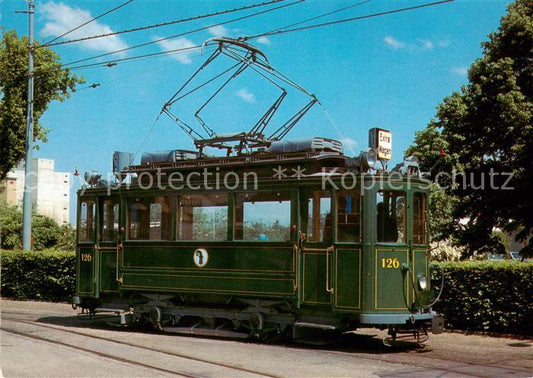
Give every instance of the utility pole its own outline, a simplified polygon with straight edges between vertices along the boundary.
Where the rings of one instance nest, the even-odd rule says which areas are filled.
[[[23,226],[22,233],[23,251],[27,251],[31,250],[32,208],[32,198],[30,178],[32,171],[33,130],[33,126],[34,74],[34,0],[29,0],[29,30],[28,63],[28,76],[27,111],[26,142],[25,169],[24,195],[23,198]]]

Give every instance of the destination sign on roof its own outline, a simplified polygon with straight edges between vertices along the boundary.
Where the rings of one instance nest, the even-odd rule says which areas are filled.
[[[390,160],[392,157],[392,134],[390,131],[378,128],[372,128],[369,132],[369,147],[375,149],[377,152],[377,156],[379,160]]]

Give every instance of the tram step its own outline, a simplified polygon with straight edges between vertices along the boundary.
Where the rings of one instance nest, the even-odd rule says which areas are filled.
[[[312,328],[326,330],[333,330],[337,329],[335,326],[331,325],[323,324],[319,324],[307,322],[296,322],[292,325],[295,327],[299,327]]]
[[[192,326],[194,327],[164,327],[163,330],[165,332],[183,334],[189,334],[205,336],[212,336],[229,338],[233,338],[246,339],[251,335],[244,333],[219,329],[201,328]]]

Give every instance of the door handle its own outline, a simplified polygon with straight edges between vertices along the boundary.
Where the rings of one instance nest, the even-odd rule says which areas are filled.
[[[330,294],[334,292],[334,291],[333,287],[330,287],[329,284],[329,259],[330,251],[333,251],[333,247],[328,247],[326,250],[326,292],[330,293]]]

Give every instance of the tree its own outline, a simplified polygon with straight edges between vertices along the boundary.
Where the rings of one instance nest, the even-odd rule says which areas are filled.
[[[2,96],[0,100],[0,180],[4,179],[8,172],[21,161],[25,154],[25,140],[28,70],[28,37],[19,38],[14,30],[3,32],[2,39],[0,43],[0,88]],[[35,73],[34,86],[34,138],[46,143],[46,135],[48,130],[39,123],[40,116],[47,110],[49,103],[53,100],[63,101],[69,97],[69,90],[73,91],[76,85],[85,82],[82,78],[70,74],[68,69],[62,69],[59,57],[56,53],[45,47],[40,47],[36,42],[34,58]]]
[[[55,220],[46,216],[35,214],[35,211],[32,217],[32,236],[33,240],[32,249],[37,250],[42,250],[48,248],[57,248],[70,251],[75,250],[75,230],[69,225],[64,225],[60,227]],[[18,207],[8,205],[4,202],[0,200],[0,237],[1,241],[0,248],[7,249],[17,249],[21,248],[22,241],[21,237],[22,233],[22,213]]]
[[[414,145],[408,149],[407,154],[416,154],[424,163],[423,170],[429,171],[431,178],[442,184],[446,194],[454,197],[452,214],[453,220],[450,230],[458,243],[466,246],[466,256],[503,249],[500,240],[491,233],[496,226],[505,231],[518,231],[517,240],[527,242],[521,253],[525,255],[533,255],[533,198],[531,194],[533,186],[533,3],[529,0],[518,0],[508,7],[507,14],[503,16],[498,30],[490,34],[487,42],[482,43],[483,56],[474,62],[468,72],[469,84],[445,99],[438,107],[436,116],[422,132],[417,133]]]

